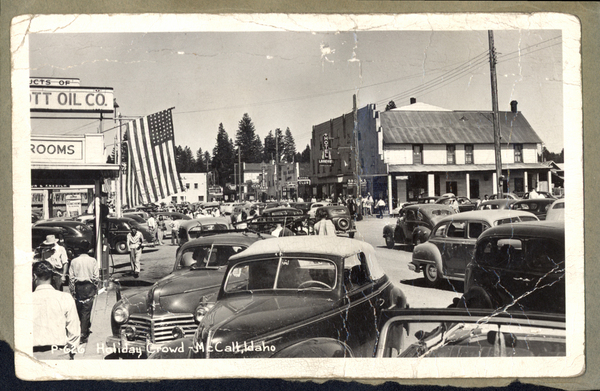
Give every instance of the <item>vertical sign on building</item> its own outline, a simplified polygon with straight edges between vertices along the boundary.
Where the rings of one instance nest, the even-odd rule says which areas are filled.
[[[333,160],[331,156],[330,144],[330,140],[327,133],[323,134],[323,147],[321,153],[321,159],[318,161],[320,165],[331,165],[333,164]]]

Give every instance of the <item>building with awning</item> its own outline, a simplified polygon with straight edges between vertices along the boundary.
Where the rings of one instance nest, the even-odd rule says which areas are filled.
[[[368,191],[375,199],[382,198],[393,208],[393,200],[399,204],[426,196],[438,196],[448,193],[475,199],[494,194],[498,182],[495,163],[493,113],[489,111],[454,111],[418,102],[412,97],[410,105],[380,112],[375,104],[367,105],[313,127],[313,136],[311,142],[311,175],[314,196],[323,198],[338,194],[355,194],[359,187],[355,185],[360,180],[360,193],[364,196]],[[524,193],[533,189],[552,192],[561,170],[553,162],[538,162],[543,142],[522,113],[517,110],[517,101],[512,101],[511,110],[499,112],[501,141],[502,179],[504,192]]]

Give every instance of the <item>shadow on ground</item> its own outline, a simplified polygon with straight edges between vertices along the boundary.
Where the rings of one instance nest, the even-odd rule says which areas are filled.
[[[409,285],[416,287],[420,287],[424,288],[435,289],[452,292],[463,293],[464,289],[464,282],[460,281],[454,281],[443,279],[445,280],[440,281],[436,287],[429,287],[426,282],[424,277],[420,278],[402,280],[398,281],[402,284]]]

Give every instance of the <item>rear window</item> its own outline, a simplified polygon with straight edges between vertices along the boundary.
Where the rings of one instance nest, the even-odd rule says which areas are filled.
[[[443,209],[434,209],[436,210],[432,210],[431,213],[434,216],[444,216],[453,214],[451,210]]]
[[[465,233],[466,223],[464,222],[453,222],[449,224],[447,233],[447,237],[452,238],[463,238],[465,237]]]
[[[561,203],[556,203],[553,207],[552,209],[564,209],[565,207],[565,203],[563,202],[559,202]]]
[[[343,208],[331,208],[333,209],[329,209],[330,216],[331,215],[335,216],[339,215],[343,215],[348,214],[348,213],[347,209]]]
[[[476,256],[477,263],[483,266],[492,266],[513,269],[521,269],[546,273],[552,270],[564,268],[565,252],[564,243],[546,238],[525,239],[515,238],[488,238],[477,243]]]
[[[177,265],[177,269],[194,266],[196,268],[216,268],[226,266],[230,257],[235,254],[244,250],[246,247],[234,245],[205,245],[203,246],[191,247],[186,249],[183,253],[178,256],[179,260]]]

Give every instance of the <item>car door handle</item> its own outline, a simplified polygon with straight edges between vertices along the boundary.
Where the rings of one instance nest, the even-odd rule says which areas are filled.
[[[385,299],[381,298],[378,298],[376,303],[378,307],[382,307],[385,303]]]

